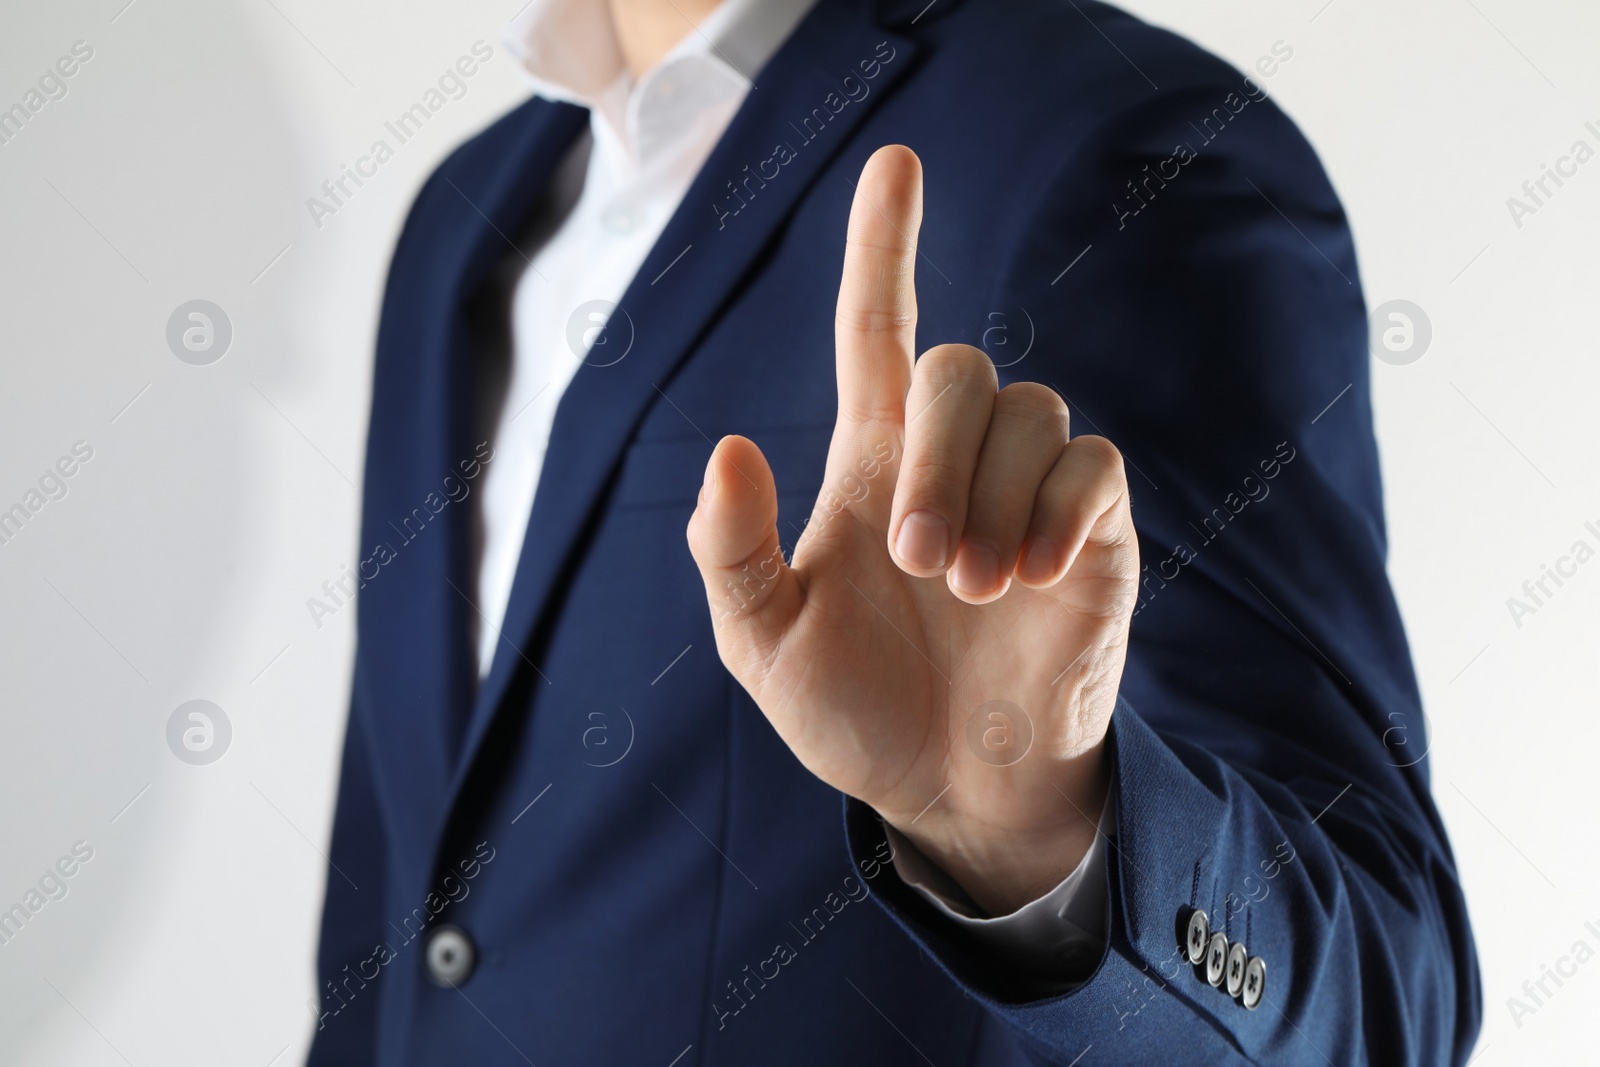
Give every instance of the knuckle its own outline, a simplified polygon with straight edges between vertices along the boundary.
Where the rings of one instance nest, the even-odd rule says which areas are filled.
[[[998,376],[992,360],[981,349],[961,344],[944,344],[927,350],[917,361],[917,376],[941,387],[951,384],[959,386],[985,384],[992,390],[998,387]]]
[[[1059,424],[1065,433],[1069,420],[1069,412],[1062,398],[1050,387],[1037,382],[1018,382],[1004,387],[997,396],[995,410],[996,417],[1010,418],[1043,425]]]
[[[1008,544],[1013,548],[1021,541],[1037,496],[1037,486],[1010,479],[992,479],[980,477],[974,481],[970,491],[968,526],[972,532],[985,536],[1003,546]]]
[[[1071,440],[1070,446],[1082,456],[1083,460],[1103,475],[1115,478],[1119,482],[1124,481],[1124,461],[1121,453],[1107,438],[1097,435],[1082,435]]]
[[[912,251],[914,246],[902,235],[897,235],[897,239],[891,240],[883,239],[880,234],[876,239],[862,236],[852,230],[847,230],[846,241],[846,256],[872,260],[897,259]]]
[[[953,462],[936,458],[909,460],[902,474],[906,489],[907,511],[916,509],[917,503],[922,502],[950,505],[964,499],[972,475],[969,470]]]
[[[856,305],[841,304],[836,311],[836,326],[855,333],[868,334],[879,334],[897,332],[914,327],[916,322],[915,310],[904,306]]]

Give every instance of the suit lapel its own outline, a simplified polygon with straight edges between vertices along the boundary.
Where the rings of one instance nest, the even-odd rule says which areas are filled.
[[[536,100],[507,118],[447,164],[423,194],[397,250],[380,329],[364,493],[357,697],[375,716],[368,734],[399,787],[394,800],[422,827],[432,827],[446,793],[474,694],[476,671],[470,640],[472,618],[471,519],[475,499],[454,500],[450,486],[472,485],[471,464],[477,462],[472,422],[474,352],[464,307],[497,259],[509,251],[502,233],[517,234],[529,207],[587,120],[583,109]],[[412,230],[430,230],[427,255],[406,254]]]
[[[498,648],[490,672],[478,691],[451,793],[452,805],[471,769],[473,759],[514,677],[536,659],[540,621],[580,552],[582,531],[594,517],[628,444],[649,406],[659,401],[673,373],[730,298],[799,199],[873,108],[911,65],[913,43],[879,26],[864,5],[848,0],[821,0],[769,63],[623,297],[608,326],[609,345],[633,339],[626,357],[608,366],[583,365],[559,405]],[[861,85],[861,61],[877,64],[865,98],[851,102],[840,81],[849,74]]]

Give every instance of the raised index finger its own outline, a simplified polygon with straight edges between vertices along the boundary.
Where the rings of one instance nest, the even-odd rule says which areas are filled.
[[[836,349],[840,423],[857,424],[875,420],[902,421],[915,353],[916,302],[914,284],[917,235],[922,215],[922,177],[920,161],[908,147],[892,145],[878,149],[865,164],[852,204],[836,318]]]

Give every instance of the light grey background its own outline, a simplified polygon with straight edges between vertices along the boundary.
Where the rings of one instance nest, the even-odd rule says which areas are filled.
[[[375,310],[389,250],[410,197],[448,148],[524,95],[498,35],[521,2],[319,4],[304,0],[69,0],[0,12],[0,107],[9,107],[80,39],[95,53],[0,154],[1,510],[18,501],[79,440],[94,454],[0,554],[0,908],[19,900],[80,840],[94,853],[0,955],[0,1060],[21,1064],[290,1064],[302,1058],[313,1027],[311,962],[352,649],[352,610],[313,621],[305,603],[353,560]],[[1482,1065],[1582,1061],[1600,1041],[1600,962],[1585,963],[1537,1012],[1514,1021],[1506,1001],[1581,940],[1600,950],[1600,863],[1595,852],[1600,560],[1591,561],[1518,627],[1505,602],[1599,522],[1600,158],[1589,162],[1518,228],[1505,202],[1580,138],[1600,147],[1600,11],[1579,0],[1241,0],[1141,0],[1128,6],[1250,69],[1278,43],[1294,52],[1261,82],[1317,145],[1353,219],[1369,306],[1408,299],[1431,319],[1432,347],[1412,364],[1373,363],[1396,582],[1431,719],[1435,787],[1466,881],[1486,976]],[[305,204],[481,38],[495,49],[482,71],[334,215],[314,221]],[[231,348],[210,366],[181,362],[167,347],[168,316],[197,298],[220,305],[232,323]],[[224,708],[233,736],[223,758],[196,766],[168,749],[167,720],[191,699]]]

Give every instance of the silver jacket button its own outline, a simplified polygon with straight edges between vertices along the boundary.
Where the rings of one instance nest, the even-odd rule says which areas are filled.
[[[444,924],[433,929],[429,936],[425,950],[426,966],[430,980],[436,985],[443,987],[456,987],[465,982],[472,972],[475,965],[476,955],[474,945],[464,930],[454,925]]]
[[[1205,957],[1207,943],[1210,936],[1208,917],[1204,910],[1195,909],[1188,920],[1185,945],[1185,949],[1188,961],[1194,965],[1200,964]]]
[[[1246,1008],[1253,1010],[1258,1007],[1264,995],[1266,966],[1260,957],[1251,957],[1245,968],[1241,1001]]]
[[[1219,932],[1211,937],[1208,948],[1205,963],[1207,981],[1214,987],[1220,988],[1223,983],[1229,946],[1228,940],[1224,934]]]
[[[1248,954],[1243,943],[1234,943],[1228,951],[1226,964],[1225,987],[1228,994],[1233,997],[1239,997],[1243,988],[1248,958]]]

